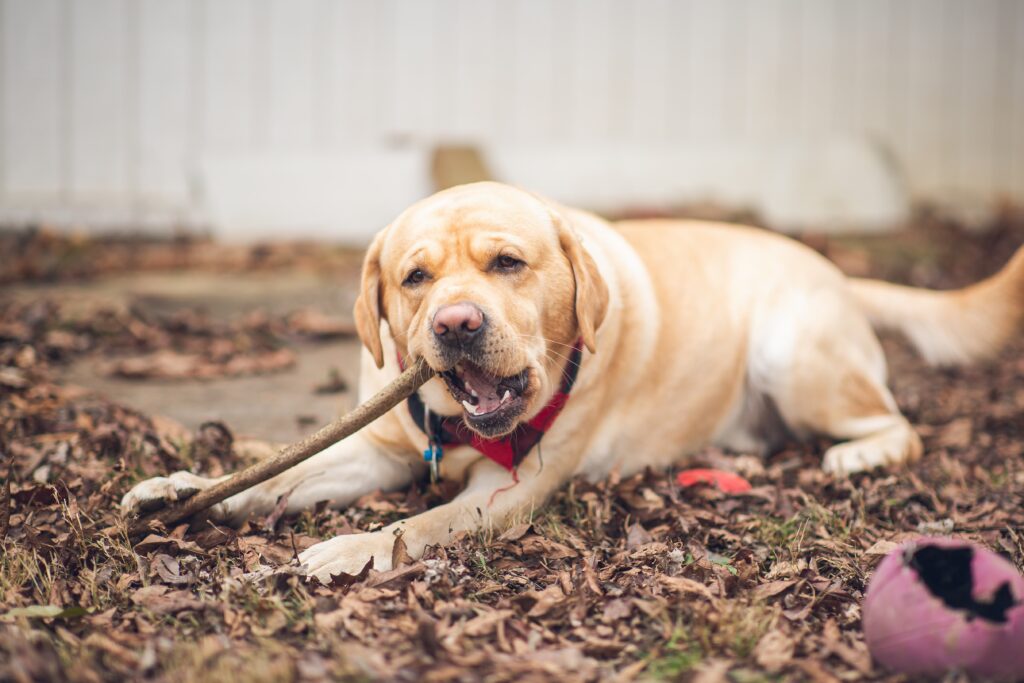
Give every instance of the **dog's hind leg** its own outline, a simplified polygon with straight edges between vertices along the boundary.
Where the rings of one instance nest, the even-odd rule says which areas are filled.
[[[900,412],[885,383],[886,370],[883,352],[865,317],[839,293],[825,292],[802,300],[799,307],[781,308],[779,317],[768,322],[768,326],[790,337],[791,353],[779,354],[777,346],[765,355],[776,362],[760,374],[762,388],[774,402],[787,427],[797,435],[820,434],[842,441],[828,449],[823,458],[823,468],[831,473],[844,474],[913,461],[920,457],[923,445],[909,422]]]

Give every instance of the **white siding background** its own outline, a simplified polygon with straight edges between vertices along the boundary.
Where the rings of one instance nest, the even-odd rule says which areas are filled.
[[[811,141],[849,135],[876,141],[896,159],[913,198],[1024,199],[1024,2],[1016,0],[74,0],[0,0],[0,219],[92,224],[187,224],[204,222],[200,169],[210,160],[236,158],[356,157],[380,149],[426,146],[438,140],[472,141],[505,148],[615,144],[657,150],[782,141]],[[357,192],[373,193],[377,179]]]

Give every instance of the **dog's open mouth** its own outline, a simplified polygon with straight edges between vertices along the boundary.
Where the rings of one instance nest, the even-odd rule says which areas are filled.
[[[527,389],[529,381],[529,369],[508,377],[499,377],[492,375],[470,362],[463,360],[442,375],[452,396],[463,405],[466,420],[473,426],[485,432],[504,428],[525,409],[524,393]]]

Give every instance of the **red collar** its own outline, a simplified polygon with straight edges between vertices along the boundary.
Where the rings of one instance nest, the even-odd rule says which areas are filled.
[[[426,408],[418,393],[413,393],[407,401],[410,414],[414,422],[428,437],[428,448],[424,454],[426,461],[441,460],[443,448],[464,445],[469,445],[491,460],[512,472],[551,427],[567,402],[578,372],[582,355],[582,342],[578,340],[574,346],[565,369],[561,386],[546,406],[528,422],[519,424],[512,433],[497,439],[487,439],[467,428],[461,416],[447,417],[429,413],[429,426],[425,418]]]

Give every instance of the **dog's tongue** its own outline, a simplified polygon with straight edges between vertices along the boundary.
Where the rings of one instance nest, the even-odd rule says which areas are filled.
[[[501,403],[501,399],[498,393],[498,378],[488,375],[478,368],[467,363],[460,367],[460,375],[467,389],[476,393],[478,414],[488,413],[497,409]]]

